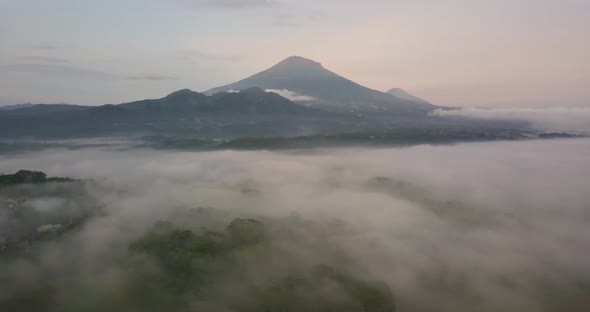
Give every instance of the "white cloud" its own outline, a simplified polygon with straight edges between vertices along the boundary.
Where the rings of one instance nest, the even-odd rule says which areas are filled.
[[[529,122],[532,127],[547,131],[566,131],[590,133],[590,108],[577,107],[573,108],[558,107],[556,108],[500,108],[494,109],[472,108],[463,108],[455,110],[444,110],[440,109],[433,112],[433,115],[440,116],[476,118],[491,120],[501,120],[522,121]]]
[[[276,93],[292,101],[312,101],[317,99],[314,97],[297,93],[289,90],[284,89],[278,90],[280,89],[267,89],[266,92],[271,92]]]

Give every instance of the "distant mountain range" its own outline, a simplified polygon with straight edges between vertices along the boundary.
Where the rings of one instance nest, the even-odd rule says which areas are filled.
[[[180,90],[158,99],[148,99],[114,105],[88,106],[61,104],[23,104],[0,109],[0,139],[31,138],[72,138],[105,136],[146,137],[167,137],[203,140],[233,140],[243,138],[262,138],[315,137],[314,142],[323,142],[323,137],[343,139],[373,137],[387,138],[388,143],[396,140],[389,135],[379,135],[403,130],[404,141],[411,141],[415,138],[407,133],[421,133],[421,139],[434,137],[443,141],[452,130],[454,138],[472,137],[477,138],[511,137],[515,133],[503,131],[514,124],[436,117],[429,114],[432,110],[439,108],[400,89],[394,89],[387,93],[367,88],[327,70],[317,62],[299,57],[290,57],[267,70],[237,82],[201,93],[185,89]],[[351,136],[340,136],[340,134],[355,134]]]
[[[250,88],[234,93],[220,93],[209,96],[186,89],[177,91],[159,99],[149,99],[115,105],[90,106],[68,105],[64,104],[54,105],[40,104],[29,107],[0,111],[0,137],[78,137],[114,135],[169,134],[196,135],[208,137],[286,135],[299,132],[300,127],[308,128],[320,119],[328,119],[338,124],[349,117],[297,104],[277,94],[257,88]],[[319,123],[328,126],[331,122]]]
[[[35,105],[36,104],[26,103],[24,104],[6,105],[4,105],[0,106],[0,111],[12,110],[22,108],[29,108]]]

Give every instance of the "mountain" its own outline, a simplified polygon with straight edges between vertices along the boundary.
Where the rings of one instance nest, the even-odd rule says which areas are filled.
[[[29,108],[35,105],[30,103],[26,103],[24,104],[6,105],[4,105],[0,106],[0,111],[12,110],[24,108]]]
[[[430,103],[426,101],[409,93],[404,90],[400,88],[391,88],[387,93],[399,99],[407,100],[416,102],[429,104]]]
[[[35,104],[30,106],[24,103],[24,106],[20,106],[14,109],[8,111],[15,114],[28,114],[49,113],[53,113],[75,111],[81,111],[89,109],[89,106],[76,105],[68,104]]]
[[[318,109],[299,105],[275,93],[265,91],[259,88],[250,88],[237,92],[228,93],[224,92],[209,96],[186,89],[180,90],[158,99],[148,99],[115,105],[111,104],[93,107],[57,104],[53,105],[40,105],[14,110],[0,111],[0,138],[27,137],[56,137],[54,138],[89,136],[142,134],[170,134],[197,135],[207,137],[237,137],[241,136],[290,135],[300,134],[318,128],[325,129],[334,123],[341,124],[347,117],[338,116]],[[319,119],[331,119],[331,122],[321,121]]]
[[[413,101],[402,98],[398,98],[382,92],[368,88],[336,74],[323,67],[320,63],[297,56],[292,56],[266,70],[240,81],[206,91],[205,94],[211,95],[221,92],[237,91],[248,88],[256,87],[289,95],[295,95],[294,100],[298,97],[305,100],[297,102],[303,102],[307,105],[337,112],[369,112],[388,112],[407,115],[423,114],[438,107],[428,103]]]
[[[288,114],[311,113],[321,113],[320,111],[296,104],[285,98],[275,93],[265,91],[259,88],[250,88],[237,92],[221,92],[210,96],[187,89],[176,91],[161,99],[145,100],[121,104],[117,106],[130,111],[139,111],[143,113],[155,112],[168,114],[178,112],[184,113],[233,114],[265,115],[270,114]]]

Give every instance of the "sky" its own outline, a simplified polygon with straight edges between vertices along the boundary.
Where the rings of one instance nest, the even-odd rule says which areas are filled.
[[[0,0],[0,104],[31,103],[113,104],[147,98],[159,98],[173,91],[185,88],[200,91],[239,80],[269,67],[289,56],[298,55],[320,62],[328,69],[368,87],[383,91],[398,86],[435,104],[471,107],[590,107],[590,1],[584,0],[307,0]]]

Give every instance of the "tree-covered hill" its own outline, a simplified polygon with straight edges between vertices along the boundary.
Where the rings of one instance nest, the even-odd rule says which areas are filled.
[[[158,222],[144,234],[129,243],[128,252],[115,261],[116,276],[106,281],[102,278],[56,276],[49,278],[40,276],[29,285],[8,293],[0,294],[0,310],[8,311],[180,311],[301,312],[395,312],[395,302],[388,284],[375,281],[369,277],[351,274],[349,268],[344,268],[338,263],[310,262],[285,246],[265,224],[257,220],[238,218],[232,221],[223,229],[213,230],[188,228],[168,222]],[[83,287],[69,289],[64,287],[63,282],[75,285],[82,283]],[[294,244],[302,243],[300,238],[296,238]],[[307,250],[315,254],[320,250]]]

